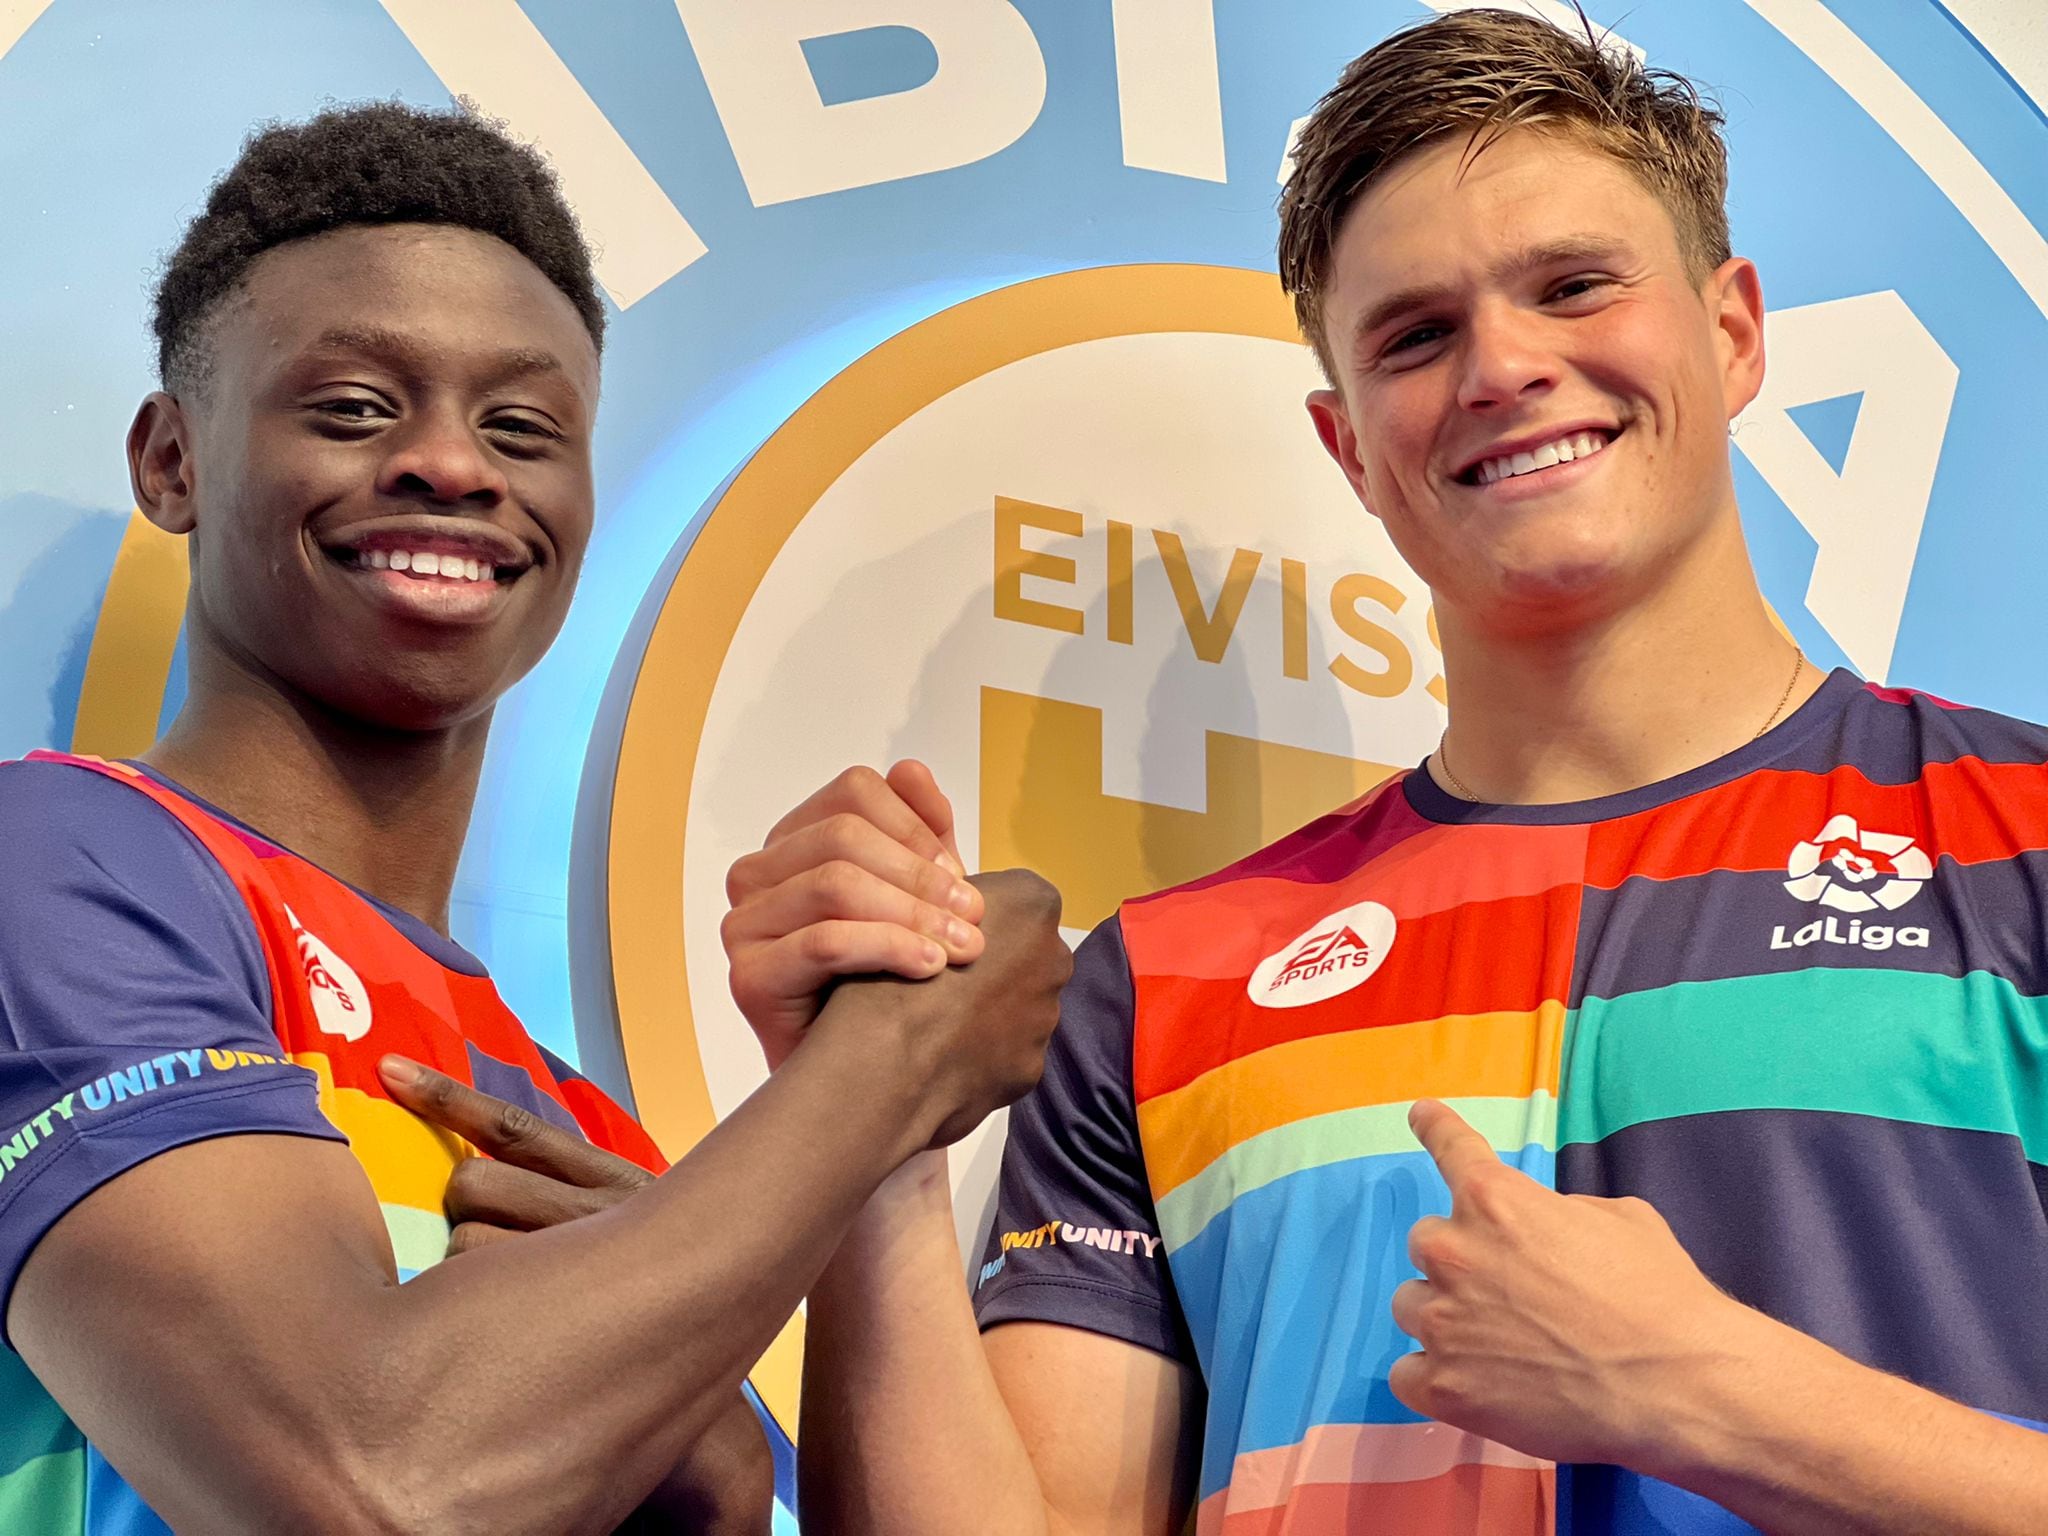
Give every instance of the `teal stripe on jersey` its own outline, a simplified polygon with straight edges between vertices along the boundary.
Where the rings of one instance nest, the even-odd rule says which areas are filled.
[[[1610,1000],[1587,999],[1569,1018],[1558,1135],[1560,1146],[1597,1141],[1631,1125],[1688,1115],[1756,1109],[1828,1111],[2017,1136],[2031,1161],[2048,1163],[2048,999],[2024,996],[2004,979],[1979,971],[1958,977],[1901,971],[1818,967],[1785,974],[1684,983]]]

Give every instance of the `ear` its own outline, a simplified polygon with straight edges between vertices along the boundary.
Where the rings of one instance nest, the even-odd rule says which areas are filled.
[[[1731,422],[1759,394],[1765,374],[1764,305],[1759,275],[1753,262],[1736,256],[1721,266],[1708,280],[1703,296],[1715,320],[1723,380],[1725,413]]]
[[[1372,511],[1364,490],[1364,469],[1358,453],[1357,434],[1347,413],[1341,392],[1333,388],[1315,390],[1306,398],[1305,405],[1324,447],[1345,475],[1355,494],[1368,512]]]
[[[127,454],[135,503],[146,518],[164,531],[180,535],[189,534],[196,524],[195,467],[190,419],[178,398],[158,390],[148,395],[139,408],[127,436]]]

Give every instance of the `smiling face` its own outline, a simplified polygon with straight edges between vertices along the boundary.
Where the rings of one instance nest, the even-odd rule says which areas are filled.
[[[1402,554],[1431,587],[1448,624],[1530,634],[1576,628],[1623,609],[1701,559],[1722,560],[1741,548],[1727,454],[1726,426],[1762,383],[1761,300],[1752,266],[1732,259],[1700,285],[1688,273],[1671,216],[1621,163],[1571,137],[1524,128],[1506,132],[1470,161],[1462,134],[1415,152],[1381,173],[1347,216],[1336,241],[1323,317],[1338,386],[1309,400],[1322,439]]]
[[[563,622],[592,523],[591,433],[598,394],[598,353],[573,304],[526,258],[493,237],[442,225],[348,226],[265,253],[211,324],[207,383],[180,403],[152,396],[130,438],[139,499],[156,522],[192,537],[191,641],[237,669],[367,724],[405,731],[440,729],[478,716],[541,657]]]

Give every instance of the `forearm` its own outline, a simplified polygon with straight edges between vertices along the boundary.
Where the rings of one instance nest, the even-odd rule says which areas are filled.
[[[865,1061],[873,1047],[821,1030],[758,1092],[669,1173],[632,1200],[597,1216],[465,1256],[388,1295],[375,1347],[386,1360],[421,1362],[385,1384],[385,1411],[403,1416],[393,1467],[429,1486],[448,1468],[464,1470],[463,1524],[481,1530],[608,1528],[647,1495],[728,1404],[742,1375],[787,1319],[874,1186],[916,1145],[923,1131]]]
[[[1745,1356],[1703,1379],[1674,1416],[1669,1444],[1650,1453],[1643,1470],[1689,1488],[1775,1536],[1912,1536],[1937,1529],[1952,1536],[2032,1536],[2048,1529],[2048,1436],[2011,1425],[1849,1360],[1814,1339],[1758,1316]]]
[[[773,1457],[759,1419],[743,1392],[734,1392],[726,1408],[619,1530],[629,1536],[655,1536],[659,1533],[686,1533],[690,1536],[766,1536],[771,1528],[775,1481]]]
[[[944,1536],[970,1529],[1006,1536],[1037,1536],[1051,1529],[1037,1476],[990,1371],[961,1274],[944,1159],[918,1157],[884,1185],[855,1223],[810,1296],[802,1414],[799,1502],[808,1528],[839,1533],[887,1532],[892,1536]]]

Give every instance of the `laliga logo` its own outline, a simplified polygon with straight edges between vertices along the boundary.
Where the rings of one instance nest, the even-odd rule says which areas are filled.
[[[318,938],[307,932],[288,906],[284,909],[294,931],[318,1027],[325,1033],[341,1036],[350,1043],[361,1039],[370,1029],[372,1018],[368,995],[354,970]]]
[[[1932,863],[1908,836],[1860,830],[1854,818],[1838,813],[1825,824],[1816,841],[1797,843],[1788,861],[1785,888],[1793,896],[1847,913],[1865,913],[1879,907],[1894,911],[1909,901],[1932,874]]]
[[[1334,913],[1263,961],[1247,982],[1247,995],[1255,1005],[1271,1008],[1294,1008],[1325,1001],[1358,987],[1379,969],[1394,941],[1397,924],[1392,911],[1377,902],[1363,902]]]
[[[1877,909],[1896,910],[1911,900],[1933,873],[1930,858],[1907,836],[1861,830],[1854,818],[1841,813],[1830,818],[1814,841],[1797,843],[1788,859],[1786,889],[1791,895],[1845,913],[1866,913]],[[1801,927],[1788,937],[1782,924],[1773,928],[1770,948],[1789,949],[1824,943],[1881,951],[1894,946],[1928,948],[1930,929],[1914,926],[1898,928],[1851,919],[1845,931],[1833,915]]]

